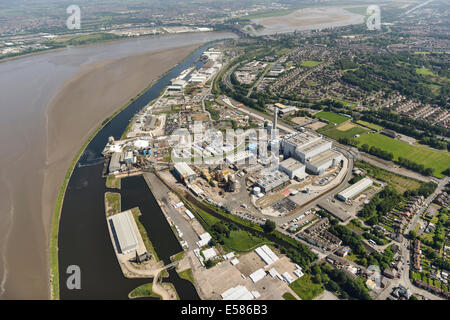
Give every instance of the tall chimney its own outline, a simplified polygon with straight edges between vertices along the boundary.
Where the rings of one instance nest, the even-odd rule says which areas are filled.
[[[276,105],[274,108],[274,113],[273,126],[273,130],[276,130],[277,128],[277,122],[278,112],[278,108]]]

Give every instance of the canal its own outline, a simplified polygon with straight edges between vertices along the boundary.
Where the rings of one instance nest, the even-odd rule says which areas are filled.
[[[151,282],[151,279],[129,279],[124,277],[116,258],[106,224],[104,202],[104,194],[107,190],[105,180],[102,176],[103,163],[101,153],[107,141],[108,137],[113,136],[118,140],[134,115],[151,101],[157,98],[162,89],[169,84],[171,79],[177,76],[183,70],[193,65],[200,66],[202,62],[197,60],[208,46],[202,46],[181,63],[172,69],[150,88],[113,119],[93,138],[80,158],[69,182],[62,209],[59,229],[58,250],[60,279],[60,299],[127,299],[129,292],[140,285]],[[183,250],[182,249],[143,177],[139,176],[123,179],[121,191],[122,201],[122,211],[138,206],[142,213],[142,221],[159,257],[166,264],[170,262],[169,257]],[[175,270],[169,270],[169,276],[164,281],[173,283],[181,299],[200,299],[193,285],[189,281],[179,278]],[[65,284],[69,275],[66,271],[69,265],[78,265],[81,270],[81,290],[69,290]]]

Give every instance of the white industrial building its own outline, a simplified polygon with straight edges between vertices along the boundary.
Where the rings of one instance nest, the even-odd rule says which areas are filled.
[[[186,209],[185,212],[186,216],[187,215],[190,220],[194,219],[195,217],[190,210]]]
[[[186,81],[181,79],[173,79],[171,85],[166,89],[170,92],[183,92],[186,85]]]
[[[122,154],[118,152],[114,152],[111,157],[109,165],[109,173],[115,174],[119,172],[121,167],[120,163],[122,155]]]
[[[223,300],[252,300],[256,297],[259,297],[259,293],[255,291],[255,293],[249,291],[245,286],[239,285],[237,286],[229,289],[222,293],[221,296]]]
[[[266,245],[264,245],[255,249],[255,253],[268,265],[269,265],[275,262],[279,259],[277,255]]]
[[[176,176],[182,181],[190,181],[196,178],[196,173],[191,169],[187,163],[183,162],[175,162],[174,167],[174,171]]]
[[[226,156],[225,158],[225,162],[228,164],[244,164],[247,159],[253,159],[255,158],[255,154],[251,152],[247,151],[238,151],[237,153],[233,153]]]
[[[261,268],[257,270],[248,276],[254,283],[256,283],[262,279],[266,276],[266,273],[263,268]]]
[[[337,197],[340,200],[345,202],[351,199],[373,185],[373,181],[369,178],[366,177],[352,185],[338,194]]]
[[[306,130],[302,132],[297,132],[289,135],[282,139],[281,143],[281,147],[283,151],[283,154],[285,158],[293,157],[300,161],[302,160],[300,154],[298,154],[297,150],[305,147],[309,145],[322,139],[322,136],[314,132]]]
[[[332,142],[327,140],[321,139],[314,142],[296,149],[296,155],[298,156],[300,161],[304,163],[308,160],[321,153],[331,149],[332,147]]]
[[[138,239],[137,235],[135,231],[136,229],[134,219],[132,215],[131,211],[125,211],[114,215],[108,219],[111,228],[118,252],[124,254],[132,252],[136,250],[138,245]]]
[[[206,232],[207,233],[204,233],[199,236],[200,240],[196,242],[197,246],[200,248],[208,244],[209,242],[212,238],[210,234]]]
[[[202,253],[206,261],[207,260],[214,259],[217,255],[217,254],[214,248],[209,248],[204,250],[203,249]]]
[[[328,150],[315,156],[308,161],[307,160],[306,166],[307,170],[313,174],[317,174],[318,175],[323,174],[325,170],[338,164],[338,162],[342,160],[342,154],[339,153],[332,150]]]
[[[262,192],[266,193],[271,191],[277,188],[285,185],[289,183],[290,179],[288,175],[285,173],[281,171],[275,170],[264,173],[266,174],[261,173],[261,178],[260,178],[256,181],[256,185],[260,188]]]
[[[299,179],[304,179],[307,175],[305,171],[306,167],[306,166],[297,160],[293,158],[288,158],[280,163],[279,165],[279,169],[284,172],[288,175],[290,179],[298,178]]]

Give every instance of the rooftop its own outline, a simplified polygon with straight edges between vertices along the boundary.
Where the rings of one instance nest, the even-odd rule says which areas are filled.
[[[305,166],[305,165],[293,158],[288,158],[280,163],[279,165],[284,168],[290,171],[294,171],[301,168]]]
[[[315,167],[318,167],[333,159],[338,157],[340,154],[332,150],[327,150],[315,156],[310,159],[309,163]]]

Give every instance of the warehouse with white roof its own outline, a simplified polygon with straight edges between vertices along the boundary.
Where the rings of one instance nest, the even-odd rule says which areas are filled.
[[[308,160],[317,155],[332,148],[332,142],[324,139],[321,139],[314,142],[296,149],[296,153],[298,156],[300,161],[304,163]]]
[[[135,229],[136,229],[134,219],[132,215],[131,211],[126,211],[114,215],[108,219],[117,249],[118,253],[126,254],[136,250],[138,245],[138,238]]]
[[[284,172],[288,175],[290,179],[298,178],[299,179],[304,179],[307,175],[305,171],[306,168],[304,164],[293,158],[289,158],[279,163],[279,169]]]
[[[337,198],[340,200],[345,202],[351,199],[373,185],[373,181],[369,178],[365,178],[355,183],[346,189],[339,193],[338,192]]]
[[[338,162],[342,160],[342,154],[339,153],[332,150],[328,150],[315,156],[308,161],[307,160],[306,166],[307,170],[313,174],[317,174],[319,175],[323,173],[327,169],[338,164]]]

